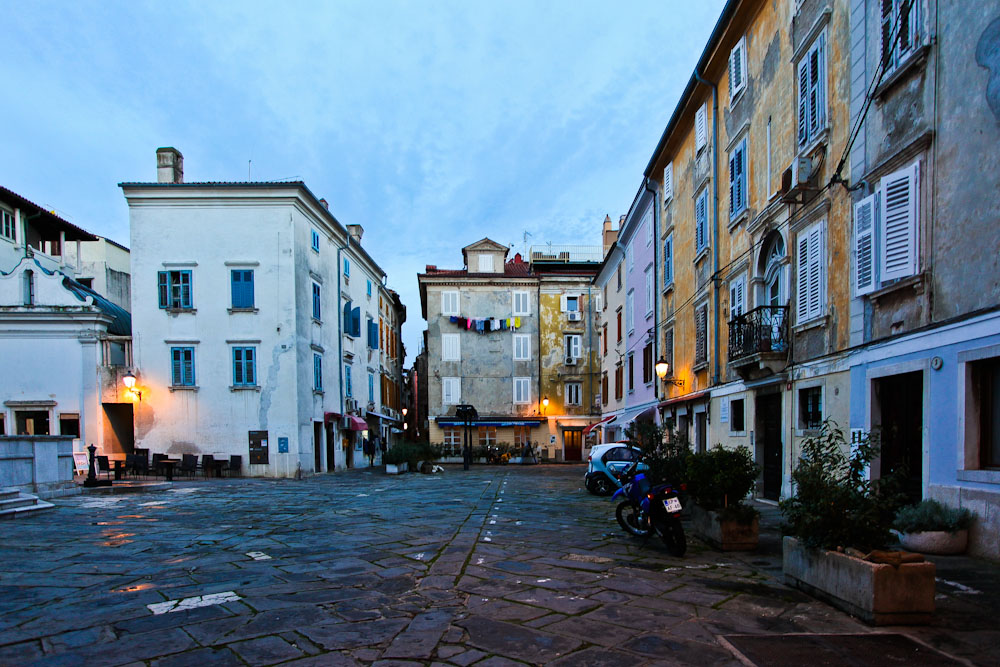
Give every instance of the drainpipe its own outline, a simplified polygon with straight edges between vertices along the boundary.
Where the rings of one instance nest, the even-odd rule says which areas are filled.
[[[659,234],[657,192],[655,188],[650,187],[650,179],[647,175],[644,180],[644,187],[652,196],[653,216],[653,289],[652,295],[654,304],[653,348],[652,361],[655,365],[658,356],[660,299],[657,295],[658,287],[658,256]],[[661,381],[654,371],[654,399],[659,399]]]
[[[593,303],[592,287],[588,285],[587,292],[588,300],[587,298],[589,312],[586,325],[588,336],[588,363],[587,367],[588,387],[588,396],[590,399],[590,404],[587,408],[589,416],[593,410],[593,347],[592,343],[593,339],[593,326],[595,314]]]
[[[348,234],[346,238],[346,245],[337,247],[337,263],[336,268],[337,284],[338,322],[338,327],[337,331],[338,339],[338,356],[337,363],[338,367],[339,389],[339,402],[340,414],[344,415],[344,388],[343,365],[343,309],[340,303],[342,264],[341,252],[349,248],[350,244],[350,235]]]
[[[538,395],[536,399],[538,413],[541,414],[542,410],[542,390],[543,386],[542,373],[542,349],[541,345],[542,325],[541,313],[540,290],[540,278],[536,284],[536,308],[538,321],[537,330],[536,352],[538,359],[538,370],[539,388]],[[548,430],[548,424],[547,415],[544,415],[545,426]]]
[[[714,297],[714,314],[713,321],[714,335],[713,374],[712,385],[718,385],[721,376],[719,355],[720,351],[719,330],[720,308],[720,296],[718,287],[719,279],[719,232],[718,228],[719,198],[718,173],[718,119],[719,111],[717,86],[703,78],[695,68],[694,75],[696,80],[712,89],[713,107],[712,167],[713,211],[713,270],[712,277]]]

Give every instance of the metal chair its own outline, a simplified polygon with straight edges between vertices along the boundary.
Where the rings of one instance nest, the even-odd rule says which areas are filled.
[[[181,462],[178,468],[178,472],[185,473],[189,476],[192,476],[196,474],[198,465],[197,460],[198,462],[197,456],[192,454],[183,454]]]
[[[204,454],[201,459],[201,466],[202,474],[205,478],[210,476],[215,472],[214,455]]]
[[[95,457],[98,465],[97,473],[99,477],[101,473],[106,473],[110,480],[111,474],[111,468],[109,458],[108,456],[101,455]]]
[[[228,466],[224,470],[228,476],[240,476],[242,469],[242,455],[231,455],[230,457]]]

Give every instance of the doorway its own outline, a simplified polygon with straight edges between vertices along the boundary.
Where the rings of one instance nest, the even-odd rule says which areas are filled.
[[[707,412],[702,411],[695,414],[696,440],[696,449],[697,453],[703,453],[707,451]]]
[[[15,410],[15,419],[16,433],[19,435],[49,435],[49,412],[46,410]]]
[[[756,421],[760,444],[758,456],[762,469],[762,498],[776,501],[780,498],[782,479],[781,405],[781,393],[776,393],[756,397]]]
[[[353,456],[354,452],[354,440],[356,436],[356,432],[352,431],[345,431],[343,437],[343,446],[345,453],[345,464],[347,468],[353,468],[354,466]]]
[[[903,474],[903,490],[911,504],[922,500],[923,479],[923,372],[917,371],[880,378],[874,381],[873,394],[876,414],[873,414],[873,426],[878,428],[881,444],[878,471],[879,477],[885,477],[893,473]]]
[[[318,473],[322,471],[322,450],[323,428],[322,422],[314,421],[314,439],[313,443],[314,449],[314,472]]]
[[[104,414],[104,441],[103,454],[128,454],[134,452],[134,422],[133,403],[102,403]]]
[[[563,434],[564,442],[564,459],[567,461],[578,461],[582,460],[582,430],[564,430]]]
[[[334,471],[336,463],[336,439],[332,423],[326,423],[326,450],[327,462],[326,471]]]

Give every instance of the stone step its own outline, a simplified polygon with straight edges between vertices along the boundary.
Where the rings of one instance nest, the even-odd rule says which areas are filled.
[[[52,509],[56,505],[43,501],[39,501],[29,506],[22,507],[6,510],[0,510],[0,520],[13,519],[19,518],[31,513]]]
[[[36,496],[29,494],[25,494],[15,489],[2,489],[2,497],[0,497],[0,520],[17,518],[31,512],[42,511],[54,508],[54,504],[39,500]],[[11,499],[10,495],[14,495]]]
[[[16,488],[4,487],[0,489],[0,500],[2,500],[19,497],[20,491]]]
[[[0,511],[5,510],[34,505],[38,500],[35,496],[18,496],[13,498],[0,498]]]

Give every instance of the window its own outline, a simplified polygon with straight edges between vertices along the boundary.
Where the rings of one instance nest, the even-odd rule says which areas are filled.
[[[603,349],[603,356],[607,356],[608,352],[608,327],[607,323],[603,323],[602,328],[601,338]]]
[[[453,448],[461,448],[463,445],[463,430],[459,427],[445,427],[443,430],[443,444]]]
[[[880,48],[883,64],[887,72],[894,69],[907,59],[916,49],[919,43],[919,0],[912,0],[906,13],[901,16],[900,11],[907,0],[880,0],[881,28],[880,35],[881,39]]]
[[[646,240],[646,245],[648,246],[652,244],[654,235],[653,212],[652,206],[650,206],[644,215],[642,224],[645,230]]]
[[[708,245],[708,192],[706,188],[698,196],[695,202],[695,214],[696,228],[695,232],[696,242],[696,252],[700,254]]]
[[[192,273],[188,270],[180,271],[158,271],[159,309],[192,309]]]
[[[634,247],[630,242],[626,249],[626,261],[627,269],[630,273],[633,269],[634,265]]]
[[[59,424],[59,433],[62,435],[71,435],[75,437],[80,437],[80,425],[79,414],[73,413],[61,413],[58,418]],[[3,435],[3,427],[2,416],[0,416],[0,435]]]
[[[634,392],[634,354],[629,351],[627,358],[627,388],[629,393]]]
[[[971,429],[967,428],[966,432],[979,433],[979,469],[1000,469],[1000,358],[991,358],[972,364],[972,377],[974,397],[973,404],[978,410],[978,424],[973,425]]]
[[[729,401],[730,424],[730,432],[741,432],[745,431],[745,416],[744,399],[733,399]]]
[[[628,331],[631,335],[635,328],[634,296],[634,290],[630,290],[627,295],[626,300],[626,322],[628,327]]]
[[[482,447],[490,446],[496,444],[497,440],[497,426],[478,426],[478,445]]]
[[[664,169],[663,176],[663,200],[665,206],[673,197],[673,164],[671,160]]]
[[[323,380],[322,359],[322,355],[314,352],[314,365],[313,369],[314,373],[314,377],[313,390],[317,392],[323,392]]]
[[[799,402],[799,429],[819,429],[822,425],[822,387],[811,387],[798,390]]]
[[[459,291],[444,291],[441,295],[441,309],[442,315],[459,315]]]
[[[530,378],[526,377],[515,377],[513,380],[513,400],[514,404],[525,404],[530,403]]]
[[[607,372],[602,374],[601,387],[601,396],[603,405],[607,405],[609,401],[609,382]]]
[[[530,426],[522,425],[517,425],[513,427],[514,431],[514,445],[520,449],[521,449],[530,442]]]
[[[460,340],[460,334],[443,334],[441,338],[442,340],[442,361],[461,361]]]
[[[444,377],[442,380],[442,401],[443,405],[452,405],[459,404],[461,399],[460,386],[460,378],[452,377]]]
[[[653,382],[654,372],[653,347],[652,342],[648,342],[643,349],[643,384],[650,384]]]
[[[578,406],[582,404],[581,397],[581,390],[582,386],[581,383],[575,382],[570,383],[566,383],[565,386],[566,405],[571,405]]]
[[[23,276],[23,305],[28,306],[35,305],[35,296],[34,271],[29,269],[24,271]]]
[[[603,310],[603,297],[602,293],[598,292],[592,295],[594,305],[594,309],[597,313]]]
[[[480,273],[489,273],[494,271],[494,257],[490,254],[480,254],[478,260],[478,269]]]
[[[730,297],[729,305],[730,311],[730,321],[734,320],[745,312],[745,288],[746,280],[742,275],[730,281],[729,285]]]
[[[663,282],[664,289],[673,284],[674,279],[673,274],[673,241],[672,234],[669,234],[664,242],[664,248],[663,255],[664,259]]]
[[[729,156],[729,186],[730,208],[730,221],[734,219],[747,209],[747,138],[744,138]]]
[[[234,347],[232,351],[233,363],[233,386],[256,386],[257,382],[256,367],[256,355],[254,347]]]
[[[312,317],[316,320],[321,320],[321,288],[319,284],[313,281],[312,286]]]
[[[647,318],[653,314],[654,304],[654,285],[653,268],[651,264],[645,271],[645,311]]]
[[[695,364],[707,363],[707,323],[708,305],[704,304],[694,310],[695,321]]]
[[[578,296],[565,296],[563,304],[563,310],[567,312],[580,312],[580,300]]]
[[[313,229],[311,231],[311,246],[313,251],[320,252],[320,236],[317,230]]]
[[[798,138],[800,147],[805,146],[817,137],[820,132],[826,128],[826,34],[824,30],[819,36],[798,65],[799,106],[798,119]]]
[[[730,106],[739,95],[744,89],[747,83],[746,64],[746,42],[745,37],[742,37],[730,53],[728,70],[729,76],[729,84]]]
[[[375,402],[375,377],[374,373],[368,372],[368,402]]]
[[[674,367],[673,363],[674,331],[672,327],[665,331],[663,351],[663,358],[668,364],[668,375],[673,376]]]
[[[523,361],[530,360],[531,356],[530,351],[530,336],[527,334],[515,334],[512,336],[513,346],[513,359],[516,361]]]
[[[366,290],[367,298],[371,299],[372,295],[372,282],[369,278],[369,280],[367,280]]]
[[[369,349],[379,349],[380,335],[380,327],[381,323],[376,324],[373,317],[369,316],[367,318],[367,337],[368,335],[367,345]]]
[[[696,111],[695,118],[695,128],[696,152],[700,152],[705,146],[707,142],[707,102]]]
[[[619,307],[616,312],[617,316],[617,341],[619,344],[622,340],[623,329],[622,312],[621,307]]]
[[[616,366],[615,377],[615,396],[618,401],[623,397],[623,373],[624,369],[620,363]]]
[[[194,347],[171,347],[172,379],[171,383],[173,387],[195,386]]]
[[[353,397],[353,387],[352,366],[349,364],[345,364],[345,397]]]
[[[620,263],[616,268],[617,286],[616,291],[620,291],[622,287],[622,268]]]
[[[14,218],[12,214],[8,210],[0,208],[0,236],[16,243],[16,228]]]
[[[886,282],[914,275],[918,272],[918,232],[919,206],[918,202],[919,162],[916,162],[883,178],[876,192],[855,204],[854,237],[855,270],[854,275],[855,294],[859,295],[866,294],[877,289]]]
[[[231,270],[231,285],[232,309],[254,309],[254,274],[253,270]]]
[[[567,358],[578,359],[582,356],[582,346],[581,348],[582,337],[577,334],[564,335],[565,355]]]
[[[350,260],[346,256],[343,260],[343,274],[346,278],[350,276]]]
[[[797,284],[797,322],[802,323],[823,316],[825,299],[824,286],[825,258],[823,231],[823,222],[820,221],[798,233]]]
[[[513,315],[530,315],[529,292],[525,291],[515,291],[513,294]]]

